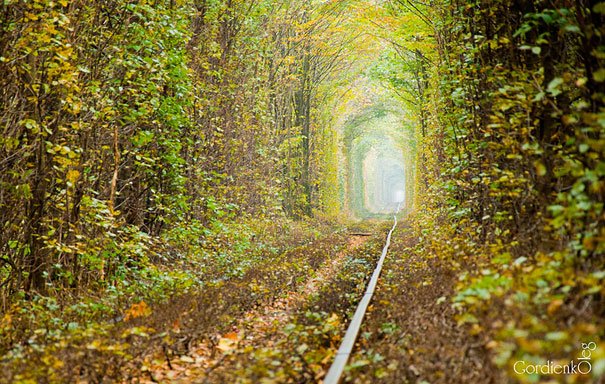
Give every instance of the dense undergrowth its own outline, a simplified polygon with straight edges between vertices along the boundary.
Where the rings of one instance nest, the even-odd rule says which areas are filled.
[[[63,295],[55,297],[42,296],[34,297],[26,303],[18,302],[4,314],[1,337],[3,356],[0,371],[4,380],[11,382],[74,382],[82,379],[94,382],[113,381],[139,375],[143,359],[159,348],[163,349],[166,359],[176,358],[204,337],[226,329],[245,311],[269,301],[291,285],[295,286],[305,279],[331,253],[329,248],[339,243],[339,235],[320,236],[319,228],[332,229],[333,225],[316,223],[313,228],[284,223],[279,226],[272,222],[256,228],[258,232],[238,232],[248,242],[252,235],[258,240],[253,244],[244,244],[226,230],[219,235],[228,244],[233,244],[233,250],[228,256],[234,258],[208,269],[207,257],[216,263],[222,256],[207,249],[197,249],[199,259],[192,257],[180,260],[182,266],[175,263],[163,266],[151,265],[141,268],[131,283],[120,280],[121,286],[110,286],[105,289],[74,297]],[[311,248],[318,258],[301,257]],[[247,227],[239,223],[237,231],[243,231]],[[241,254],[235,252],[241,246]]]
[[[0,287],[5,310],[15,298],[68,293],[75,295],[123,280],[127,284],[139,278],[136,265],[163,264],[186,257],[179,248],[201,241],[216,249],[203,268],[219,268],[228,257],[238,258],[244,249],[226,250],[221,233],[241,238],[231,245],[246,248],[246,230],[235,230],[234,216],[254,217],[264,221],[309,217],[315,213],[337,212],[335,137],[327,131],[331,123],[317,112],[322,81],[330,79],[325,70],[331,50],[316,45],[325,33],[337,41],[342,32],[326,30],[342,19],[302,2],[285,6],[268,1],[249,4],[243,1],[87,1],[15,0],[0,3],[0,122]]]
[[[428,103],[430,131],[423,139],[427,170],[419,181],[424,192],[419,202],[428,214],[421,220],[422,248],[440,258],[451,259],[458,276],[455,295],[451,299],[459,314],[457,320],[476,334],[482,334],[493,361],[511,381],[532,382],[541,380],[582,381],[599,382],[605,374],[605,323],[604,192],[605,94],[603,90],[605,67],[605,8],[598,2],[483,2],[474,4],[451,2],[438,9],[439,20],[434,24],[441,64],[433,79],[434,102]],[[515,372],[515,363],[522,360],[524,365],[555,363],[566,364],[581,356],[591,354],[591,371],[585,374],[565,375]],[[584,352],[586,345],[591,345],[590,353]]]
[[[330,120],[319,113],[319,97],[328,104],[333,96],[325,94],[321,83],[331,81],[329,57],[345,57],[347,53],[319,44],[325,37],[338,42],[344,33],[329,28],[343,20],[335,7],[304,2],[279,3],[270,1],[96,1],[13,0],[0,2],[0,275],[2,376],[6,379],[57,382],[79,377],[101,380],[95,376],[120,377],[124,363],[162,341],[165,324],[152,316],[177,308],[188,308],[206,289],[218,294],[221,285],[246,279],[271,265],[268,261],[316,235],[336,229],[322,212],[337,212],[335,137],[329,132]],[[235,298],[252,300],[255,293],[243,290],[249,296]]]
[[[412,221],[412,242],[390,267],[395,280],[387,276],[385,288],[394,291],[391,298],[384,294],[385,306],[373,321],[370,338],[357,361],[368,362],[367,354],[375,345],[385,361],[350,376],[351,381],[378,380],[393,382],[400,375],[410,382],[421,380],[444,382],[601,382],[605,376],[604,191],[603,185],[605,125],[604,61],[605,9],[602,2],[472,2],[453,1],[416,10],[430,16],[422,21],[425,29],[434,32],[436,52],[423,58],[424,88],[418,88],[423,107],[419,115],[422,124],[417,133],[419,144],[419,172],[416,180],[417,214]],[[588,355],[588,364],[568,375],[533,367],[578,364]],[[485,369],[484,354],[497,373]],[[390,86],[397,87],[397,77],[387,76]],[[439,313],[440,306],[451,305]]]

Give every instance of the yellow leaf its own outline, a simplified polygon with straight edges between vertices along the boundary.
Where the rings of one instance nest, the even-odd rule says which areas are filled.
[[[547,169],[545,165],[540,161],[535,161],[534,164],[535,169],[538,176],[542,176],[546,175],[547,171]]]
[[[67,181],[73,184],[74,183],[77,181],[80,175],[80,172],[76,170],[69,170],[67,173],[66,177]]]
[[[547,312],[550,316],[551,315],[554,313],[562,306],[563,302],[561,299],[558,299],[554,300],[548,305]]]
[[[224,352],[228,352],[234,349],[235,349],[236,344],[233,340],[226,338],[221,338],[218,343],[217,348],[222,351]]]
[[[29,12],[25,12],[26,21],[28,20],[35,21],[39,19],[39,17],[38,16],[34,14]]]
[[[476,335],[482,332],[483,330],[483,329],[480,325],[476,324],[473,324],[471,327],[470,332],[468,332],[472,335]]]

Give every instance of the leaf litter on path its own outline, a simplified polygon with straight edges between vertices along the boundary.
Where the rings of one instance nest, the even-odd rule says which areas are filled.
[[[199,383],[224,382],[225,376],[230,376],[240,365],[241,358],[261,348],[270,348],[284,337],[284,327],[296,319],[311,297],[316,294],[337,275],[347,254],[364,245],[372,237],[365,235],[348,235],[347,244],[317,268],[303,283],[296,286],[290,280],[287,284],[293,288],[265,305],[249,310],[239,318],[228,332],[207,337],[184,355],[169,361],[159,353],[142,368],[148,378],[137,380],[141,383],[167,382],[176,383]],[[292,346],[291,354],[305,352],[306,344]],[[326,353],[321,362],[325,365],[331,360],[333,353]],[[336,323],[340,321],[337,315],[333,314],[327,323]],[[320,368],[315,367],[317,380],[325,374]]]

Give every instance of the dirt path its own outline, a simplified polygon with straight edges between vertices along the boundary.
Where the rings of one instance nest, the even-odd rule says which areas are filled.
[[[168,362],[159,354],[148,360],[143,369],[146,373],[147,378],[139,380],[140,383],[166,382],[177,383],[201,383],[224,382],[225,378],[232,376],[243,356],[263,347],[272,345],[284,336],[280,333],[284,326],[292,321],[313,295],[317,294],[321,288],[326,286],[341,269],[346,256],[366,243],[372,237],[363,235],[350,235],[346,247],[318,268],[299,288],[290,291],[274,300],[270,304],[248,311],[236,322],[231,331],[221,335],[215,335],[206,338],[186,354]],[[294,286],[291,280],[288,285]]]

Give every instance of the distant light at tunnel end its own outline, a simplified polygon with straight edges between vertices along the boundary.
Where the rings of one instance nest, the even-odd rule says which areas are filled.
[[[397,203],[403,203],[405,199],[405,192],[402,190],[397,190],[394,195],[394,202]]]

